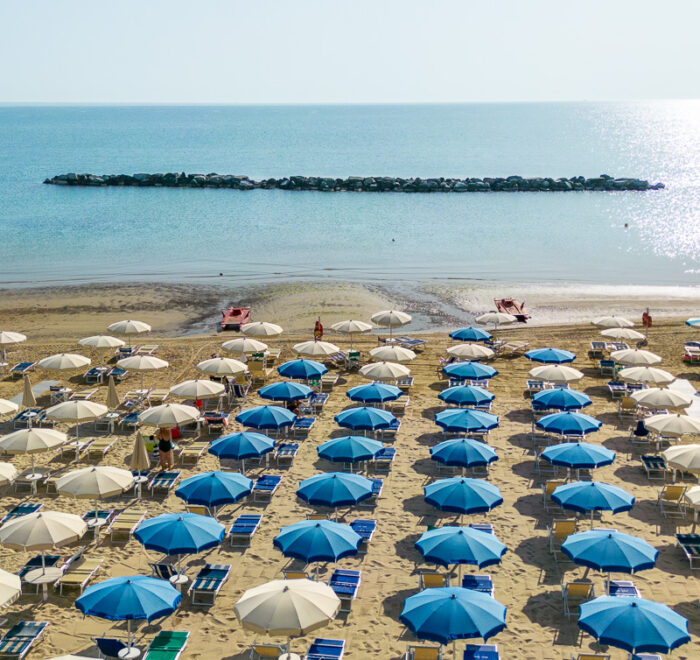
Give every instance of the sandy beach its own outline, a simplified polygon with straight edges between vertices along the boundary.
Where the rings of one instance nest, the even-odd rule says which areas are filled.
[[[0,299],[1,327],[26,333],[30,340],[10,352],[9,362],[36,359],[61,351],[79,352],[76,339],[105,330],[107,324],[128,316],[151,323],[155,329],[146,341],[160,345],[157,355],[171,363],[168,370],[144,377],[149,386],[165,387],[196,376],[196,363],[220,351],[221,342],[234,336],[212,331],[219,307],[228,300],[253,302],[256,320],[274,320],[290,331],[268,343],[282,349],[282,361],[292,357],[291,345],[309,337],[313,322],[320,313],[325,325],[349,316],[367,319],[370,313],[396,302],[385,291],[356,285],[332,284],[319,296],[320,285],[277,287],[266,295],[172,286],[146,288],[138,285],[50,290],[14,290]],[[418,590],[418,568],[428,568],[413,545],[428,525],[454,523],[455,515],[437,512],[423,501],[423,486],[439,477],[428,450],[442,438],[432,418],[442,407],[437,395],[446,384],[437,371],[438,360],[452,342],[441,328],[453,319],[436,311],[436,331],[424,335],[428,345],[410,366],[415,380],[396,441],[397,456],[376,508],[341,510],[341,521],[370,516],[379,522],[367,554],[338,561],[338,567],[362,570],[362,582],[351,612],[309,636],[292,640],[292,650],[303,654],[315,636],[345,639],[347,660],[402,658],[407,645],[417,641],[398,620],[404,600]],[[501,564],[480,570],[470,566],[463,571],[493,576],[496,599],[507,606],[507,628],[494,638],[504,659],[556,660],[601,648],[564,615],[560,583],[582,575],[585,569],[570,563],[556,563],[548,550],[547,526],[554,515],[545,512],[532,449],[530,404],[524,392],[527,372],[534,365],[523,357],[492,360],[499,373],[488,387],[496,396],[492,410],[499,416],[500,425],[488,440],[500,457],[490,470],[489,481],[500,488],[505,502],[489,513],[463,517],[466,522],[490,522],[508,549]],[[279,529],[316,511],[294,496],[299,481],[334,466],[319,459],[315,448],[339,430],[332,417],[351,404],[344,391],[365,380],[342,371],[329,400],[290,468],[280,470],[273,464],[265,471],[283,475],[281,487],[266,507],[249,501],[224,508],[219,519],[228,526],[241,513],[263,513],[263,521],[248,550],[235,552],[226,545],[184,559],[185,571],[192,577],[205,562],[232,564],[231,575],[211,609],[192,606],[187,595],[175,614],[161,622],[138,627],[137,644],[144,649],[158,630],[188,630],[191,636],[182,658],[248,659],[253,640],[282,643],[286,640],[243,631],[232,609],[244,590],[282,576],[282,569],[293,564],[272,546]],[[677,546],[674,533],[692,530],[691,517],[677,525],[661,517],[656,502],[658,482],[648,482],[639,458],[630,452],[627,423],[621,425],[603,379],[586,356],[590,341],[598,338],[598,330],[589,324],[528,326],[501,330],[501,336],[530,342],[530,347],[554,346],[573,350],[586,377],[575,387],[591,396],[594,404],[584,411],[603,421],[602,430],[589,439],[616,451],[616,462],[595,472],[595,479],[619,486],[636,496],[636,506],[628,513],[602,515],[602,524],[645,539],[660,551],[656,567],[633,576],[644,597],[667,604],[688,619],[692,641],[672,653],[673,658],[689,660],[700,657],[700,581]],[[73,598],[52,593],[45,604],[35,596],[23,596],[3,612],[9,625],[27,619],[51,623],[28,657],[39,659],[67,653],[96,656],[91,637],[105,634],[125,637],[125,625],[82,616],[73,606]],[[149,516],[185,509],[182,501],[171,494],[165,499],[147,496],[139,504],[130,495],[103,502],[48,496],[41,488],[36,499],[3,488],[3,512],[28,498],[44,503],[45,509],[83,513],[94,508],[144,508]],[[116,576],[151,573],[147,562],[160,558],[132,539],[127,545],[113,545],[104,537],[97,545],[86,537],[87,556],[103,558],[103,567],[94,582]],[[649,348],[664,357],[662,367],[700,387],[700,371],[681,362],[683,341],[697,336],[676,317],[657,321],[649,337]],[[99,464],[127,467],[134,436],[120,435],[114,449]],[[0,547],[1,567],[15,573],[33,554]],[[182,478],[220,467],[217,458],[206,453],[195,468],[182,468]],[[37,455],[37,463],[59,470],[69,461],[51,452]],[[0,380],[0,398],[10,398],[21,392],[21,381]],[[374,334],[355,342],[365,356],[378,342]],[[6,458],[21,470],[31,463],[26,455]],[[325,338],[345,348],[349,344],[343,336],[328,332]],[[82,383],[81,373],[71,373],[65,379],[74,390]],[[603,576],[591,571],[597,594],[604,592]],[[612,647],[604,650],[615,660],[626,658],[627,653]],[[329,578],[334,565],[320,566],[320,580]],[[263,402],[251,389],[246,408]],[[117,386],[120,396],[135,385],[133,380]],[[32,383],[56,375],[35,372]],[[92,400],[105,401],[106,386]],[[92,435],[91,425],[85,425],[80,436]],[[247,471],[251,478],[262,472],[258,468]],[[641,308],[631,317],[638,323]],[[684,319],[694,310],[688,304]],[[415,334],[410,324],[404,332]]]

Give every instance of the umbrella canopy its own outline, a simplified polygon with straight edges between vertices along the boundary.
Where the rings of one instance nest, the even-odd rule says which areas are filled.
[[[685,500],[693,507],[700,507],[700,485],[690,488],[685,494]]]
[[[445,389],[438,394],[438,398],[446,403],[458,406],[462,406],[479,405],[487,403],[494,399],[495,395],[482,387],[470,385],[471,386],[460,385]]]
[[[29,376],[28,374],[25,374],[23,378],[23,384],[22,405],[26,407],[35,407],[37,404],[36,399],[34,395]]]
[[[94,336],[90,336],[79,340],[78,344],[82,346],[87,346],[96,349],[110,349],[120,347],[125,345],[125,341],[108,335],[96,335]]]
[[[244,335],[252,337],[274,337],[282,334],[283,330],[282,326],[267,322],[258,321],[245,324],[241,327],[241,331]]]
[[[624,349],[626,350],[615,351],[610,354],[611,359],[620,364],[632,366],[647,366],[661,363],[663,358],[651,352],[641,349]]]
[[[478,410],[466,408],[448,409],[435,414],[435,423],[446,431],[461,432],[484,432],[492,429],[498,426],[498,417],[490,413]]]
[[[631,510],[635,501],[634,497],[619,487],[604,483],[592,481],[577,481],[560,486],[555,489],[551,497],[554,502],[567,509],[583,513],[596,510],[609,510],[615,513]]]
[[[189,513],[166,513],[142,522],[134,532],[134,536],[145,548],[172,555],[195,553],[217,546],[223,539],[226,529],[212,517]]]
[[[180,404],[163,404],[151,407],[140,413],[138,417],[142,424],[154,426],[161,428],[173,428],[183,424],[190,423],[199,419],[200,412],[196,407]]]
[[[343,428],[348,428],[354,430],[372,430],[385,429],[390,427],[396,423],[396,418],[390,411],[367,406],[352,408],[343,411],[334,417],[337,424]]]
[[[680,444],[666,449],[662,453],[669,467],[683,471],[697,474],[700,473],[700,444]]]
[[[558,465],[573,469],[592,469],[612,464],[615,458],[615,453],[602,446],[588,443],[577,442],[575,443],[562,443],[548,447],[540,454],[541,458],[553,465]]]
[[[477,466],[485,466],[499,459],[496,453],[492,448],[477,440],[466,438],[458,438],[444,441],[435,446],[430,449],[431,458],[440,463],[447,465],[469,468]]]
[[[121,403],[120,398],[117,392],[116,387],[115,381],[113,376],[109,376],[107,397],[106,404],[109,409],[112,410],[116,409]]]
[[[393,362],[376,362],[362,366],[359,371],[362,376],[368,379],[376,381],[393,380],[406,377],[410,375],[410,369],[404,365]]]
[[[554,388],[540,391],[535,394],[532,398],[532,403],[543,408],[557,409],[564,411],[577,410],[592,404],[592,402],[589,396],[579,391],[566,388]]]
[[[275,401],[293,401],[307,399],[313,392],[311,388],[306,385],[291,381],[284,381],[271,384],[263,387],[258,392],[262,398]]]
[[[584,374],[575,368],[564,365],[546,365],[535,367],[529,371],[530,377],[537,380],[542,380],[554,383],[567,383],[582,379]]]
[[[409,362],[416,358],[416,352],[398,345],[389,345],[387,346],[381,346],[373,348],[369,352],[373,360],[380,362],[394,362],[398,363]]]
[[[4,570],[0,569],[0,608],[5,607],[13,603],[18,598],[21,593],[21,581],[20,577]]]
[[[700,327],[700,318],[696,317],[689,319],[685,321],[685,325],[692,327]],[[4,333],[0,333],[1,336]]]
[[[131,470],[139,472],[148,470],[150,467],[150,459],[143,436],[140,431],[137,431],[133,447],[129,466]]]
[[[110,466],[91,466],[91,467],[75,470],[64,475],[56,480],[56,489],[58,493],[80,498],[99,498],[119,495],[134,486],[134,478],[130,471]]]
[[[386,384],[378,381],[357,386],[352,388],[346,392],[346,396],[353,401],[359,401],[365,403],[374,403],[390,401],[394,401],[403,395],[403,391],[394,385]]]
[[[473,343],[464,343],[448,347],[446,352],[451,356],[467,360],[478,360],[493,357],[494,351],[487,347]]]
[[[317,454],[322,458],[334,462],[357,462],[372,459],[379,452],[383,449],[383,444],[376,440],[362,436],[346,436],[338,438],[334,438],[323,443],[317,447]]]
[[[630,328],[620,328],[617,327],[613,328],[609,328],[601,331],[601,335],[606,338],[624,340],[637,341],[645,339],[645,336],[641,333]]]
[[[350,506],[370,497],[372,493],[372,481],[360,475],[336,472],[332,473],[325,473],[316,475],[301,482],[297,491],[297,497],[310,504],[336,508],[342,506]]]
[[[536,422],[537,428],[552,433],[569,436],[583,436],[597,431],[601,428],[602,424],[599,420],[588,415],[577,412],[565,411],[544,416]]]
[[[700,420],[681,414],[658,414],[649,417],[644,420],[644,424],[647,428],[664,435],[678,437],[685,435],[693,435],[700,434]]]
[[[245,373],[249,370],[246,364],[237,360],[230,358],[212,358],[201,362],[197,364],[197,369],[204,373],[220,376],[228,376]]]
[[[197,504],[214,507],[236,502],[252,492],[252,481],[239,473],[212,471],[197,474],[183,481],[175,492],[176,496],[191,504]]]
[[[296,421],[297,417],[293,412],[278,406],[267,405],[246,409],[239,413],[234,419],[244,426],[259,429],[278,429],[292,425]]]
[[[485,480],[462,477],[454,477],[433,482],[424,488],[425,501],[440,510],[462,514],[486,512],[503,503],[499,488]]]
[[[50,356],[38,361],[36,366],[48,370],[59,370],[76,369],[81,368],[90,364],[91,360],[83,355],[67,353],[63,353]]]
[[[569,535],[561,547],[561,551],[575,563],[605,572],[619,572],[630,573],[654,567],[658,556],[658,550],[642,539],[613,530],[591,530],[585,532]]]
[[[83,594],[75,602],[75,607],[85,615],[111,620],[144,620],[151,621],[169,615],[176,609],[182,598],[181,593],[165,580],[138,575],[112,578],[86,588]]]
[[[197,399],[214,398],[221,396],[225,392],[225,388],[223,384],[215,381],[199,379],[184,381],[175,385],[170,388],[170,393],[178,397]]]
[[[39,511],[9,520],[0,527],[0,543],[12,548],[30,550],[44,550],[69,544],[80,539],[87,530],[87,524],[81,517],[73,514],[53,511]]]
[[[328,368],[316,361],[304,359],[297,359],[286,362],[278,367],[278,373],[284,377],[297,380],[306,380],[314,378],[318,378],[327,372]]]
[[[604,316],[593,319],[592,324],[601,328],[630,328],[634,326],[634,323],[623,317],[618,317],[613,315],[611,316]]]
[[[109,410],[107,406],[86,400],[68,400],[51,407],[46,410],[46,416],[51,419],[66,422],[71,422],[78,423],[96,419],[106,414]]]
[[[632,399],[642,406],[653,409],[686,408],[690,406],[692,402],[692,396],[677,391],[664,388],[650,388],[637,391],[631,394]]]
[[[492,324],[497,327],[500,325],[506,325],[511,324],[517,321],[516,316],[501,312],[488,312],[482,315],[481,315],[474,320],[481,325]]]
[[[669,384],[675,380],[675,376],[664,370],[655,367],[644,366],[640,367],[628,367],[623,369],[618,372],[619,377],[626,381],[645,383],[651,385],[665,386]]]
[[[57,447],[65,443],[68,440],[66,434],[52,429],[40,428],[28,428],[18,430],[11,433],[0,438],[0,448],[2,452],[10,454],[29,453],[28,454],[42,452]]]
[[[432,562],[446,567],[458,564],[473,564],[481,568],[499,563],[507,548],[494,534],[469,527],[444,526],[423,533],[415,545],[423,557],[425,561]]]
[[[296,344],[292,347],[294,352],[300,355],[311,357],[325,357],[336,354],[340,351],[339,347],[329,342],[311,340]]]
[[[275,580],[246,591],[235,605],[234,610],[243,627],[249,630],[281,635],[304,635],[325,625],[337,615],[341,604],[339,599],[331,587],[323,583],[304,579],[296,580]]]
[[[506,608],[489,595],[474,590],[457,587],[443,587],[426,589],[406,599],[399,619],[419,638],[435,641],[441,644],[446,644],[453,640],[476,637],[486,640],[504,629]]]
[[[0,345],[2,347],[18,343],[21,343],[27,340],[26,335],[16,332],[8,331],[4,331],[0,330]]]
[[[396,327],[408,324],[413,319],[410,315],[404,312],[395,310],[385,310],[376,313],[371,316],[371,321],[380,326],[387,327]]]
[[[457,362],[443,367],[443,372],[451,377],[467,379],[474,381],[487,380],[497,375],[498,371],[491,366],[482,364],[478,362]]]
[[[465,327],[454,331],[449,334],[450,338],[460,341],[467,341],[471,342],[478,341],[487,341],[492,339],[492,335],[484,330],[476,327]]]
[[[142,371],[158,370],[169,367],[169,362],[152,355],[132,355],[132,356],[121,359],[117,362],[117,366],[127,370]]]
[[[363,538],[348,525],[342,524],[328,520],[305,520],[282,528],[279,534],[273,540],[274,547],[281,551],[284,556],[294,558],[309,563],[322,561],[331,562],[336,561],[344,557],[357,554],[359,545]]]
[[[0,485],[5,485],[12,482],[16,478],[17,474],[17,470],[13,464],[4,462],[0,462]]]
[[[579,627],[596,638],[599,643],[624,649],[633,652],[658,652],[665,653],[690,641],[687,620],[663,604],[635,597],[602,596],[580,605]]]
[[[121,334],[139,334],[151,331],[151,326],[143,322],[135,320],[125,320],[113,323],[108,326],[109,331]]]
[[[346,320],[333,324],[331,327],[332,330],[346,334],[360,334],[372,331],[372,325],[363,321],[351,320]]]
[[[0,415],[11,413],[16,413],[19,409],[19,405],[9,400],[4,399],[0,399]]]
[[[553,348],[541,348],[531,350],[525,353],[525,357],[535,362],[547,364],[560,364],[573,362],[576,358],[575,354],[569,351]]]
[[[226,435],[214,441],[209,447],[208,452],[220,458],[242,460],[248,458],[259,457],[273,450],[275,445],[274,440],[263,434],[252,432],[239,432]]]
[[[262,353],[268,349],[268,345],[253,338],[244,336],[223,343],[222,347],[225,351],[245,355],[256,353]]]

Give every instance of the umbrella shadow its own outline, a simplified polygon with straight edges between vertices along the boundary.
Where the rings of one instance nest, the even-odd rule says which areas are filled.
[[[430,458],[422,458],[415,461],[412,465],[413,470],[419,474],[432,478],[430,479],[437,478],[441,475],[438,471],[438,463]],[[446,472],[444,476],[450,476]]]
[[[415,594],[418,588],[414,589],[404,589],[388,596],[382,600],[382,607],[385,616],[389,617],[393,620],[398,621],[401,612],[403,608],[404,602],[407,598]]]
[[[512,551],[516,554],[526,563],[532,565],[540,570],[540,574],[538,580],[538,584],[559,584],[561,580],[561,569],[555,561],[549,550],[549,539],[545,536],[536,536],[524,540]]]
[[[642,467],[641,465],[624,465],[617,468],[613,474],[622,481],[639,486],[646,486],[650,484]]]
[[[533,623],[541,627],[555,631],[557,638],[554,644],[572,646],[576,645],[579,635],[576,619],[567,620],[563,611],[562,600],[559,594],[550,590],[532,595],[526,602],[522,610],[523,614]]]
[[[628,424],[620,419],[616,412],[605,412],[597,415],[596,414],[596,418],[604,424],[611,427],[622,428],[622,426],[628,426]]]
[[[676,379],[685,379],[691,381],[700,381],[700,373],[696,372],[684,372],[676,375]]]
[[[404,499],[402,504],[404,511],[412,514],[422,519],[430,512],[436,510],[425,502],[423,494]]]
[[[512,472],[519,476],[528,480],[532,485],[539,479],[535,467],[534,459],[528,459],[515,464],[511,468]]]
[[[629,440],[627,436],[616,436],[614,437],[605,439],[600,443],[606,448],[616,452],[616,454],[630,455],[634,448]]]
[[[530,409],[522,408],[520,409],[511,410],[502,416],[511,421],[521,423],[526,423],[530,422],[532,418]]]
[[[676,543],[672,543],[661,546],[654,545],[659,552],[655,567],[674,576],[682,576],[690,579],[693,575],[693,571],[690,567],[688,561],[680,547]],[[698,617],[698,610],[696,610],[694,616]]]
[[[432,422],[434,421],[436,413],[440,412],[445,409],[445,405],[438,405],[425,408],[421,411],[421,416],[422,418]]]
[[[419,551],[415,547],[415,542],[421,537],[421,533],[414,533],[397,540],[394,544],[396,555],[404,559],[411,561],[414,565],[414,574],[418,564],[422,562],[422,558]]]
[[[434,391],[439,392],[443,391],[448,385],[448,381],[446,380],[440,380],[432,383],[428,386],[429,388],[430,389]]]
[[[685,601],[674,605],[672,609],[688,620],[688,631],[691,636],[696,637],[700,634],[700,617],[697,615],[700,610],[700,599],[696,599],[691,601]]]
[[[529,454],[533,453],[533,441],[530,433],[519,433],[512,435],[508,438],[508,442],[513,445],[527,451],[523,452]]]
[[[588,387],[583,390],[583,392],[591,397],[599,397],[604,398],[610,393],[606,385],[594,385]]]
[[[543,505],[543,497],[541,492],[535,492],[520,497],[514,502],[513,507],[522,515],[535,520],[536,524],[536,528],[543,529],[547,526],[543,519],[545,516]]]
[[[427,446],[433,446],[437,444],[442,440],[439,430],[431,433],[424,433],[416,437],[414,441],[420,444]]]

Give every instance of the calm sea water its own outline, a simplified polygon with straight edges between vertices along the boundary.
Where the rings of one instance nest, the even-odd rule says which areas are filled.
[[[0,285],[123,280],[258,282],[325,278],[366,281],[457,280],[683,285],[700,285],[700,102],[609,104],[517,104],[436,106],[224,107],[0,107]],[[66,172],[120,173],[182,171],[247,174],[254,178],[285,175],[522,176],[633,176],[666,183],[667,190],[643,193],[385,194],[109,188],[70,188],[42,185],[43,178]]]

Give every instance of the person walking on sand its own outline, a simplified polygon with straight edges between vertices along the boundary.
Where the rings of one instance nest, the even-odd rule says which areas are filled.
[[[163,428],[158,431],[158,443],[160,466],[162,470],[167,470],[172,469],[174,462],[171,432],[169,429]]]
[[[314,341],[318,341],[322,340],[323,336],[323,326],[320,320],[320,315],[315,323],[314,332]]]

